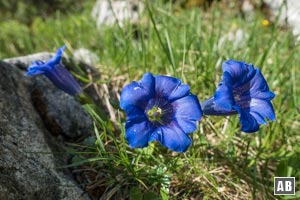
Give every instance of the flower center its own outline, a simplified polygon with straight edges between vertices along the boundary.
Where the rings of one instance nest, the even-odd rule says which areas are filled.
[[[149,101],[146,106],[145,110],[145,114],[146,114],[148,119],[152,124],[153,125],[157,127],[162,125],[166,125],[170,123],[173,118],[174,113],[173,108],[173,106],[166,100],[162,98],[157,97],[150,100]]]
[[[234,99],[237,105],[239,105],[242,109],[249,108],[250,106],[251,97],[250,96],[250,83],[246,83],[246,84],[240,86],[233,89],[233,93]]]
[[[157,122],[161,121],[161,118],[163,114],[163,112],[161,108],[156,106],[153,106],[152,109],[148,110],[147,113],[148,119],[153,122],[153,121],[157,121]]]

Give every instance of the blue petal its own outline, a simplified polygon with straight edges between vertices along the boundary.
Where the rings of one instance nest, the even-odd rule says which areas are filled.
[[[251,115],[257,120],[258,124],[266,124],[265,118],[266,119],[275,120],[275,116],[272,104],[271,103],[269,100],[265,100],[253,98],[243,101],[238,101],[237,104],[238,105],[240,109],[242,109],[246,112],[250,112]]]
[[[226,71],[223,76],[223,80],[224,79],[220,84],[216,90],[214,96],[216,107],[216,109],[221,110],[231,111],[232,109],[232,107],[235,103],[233,95],[232,86],[229,80],[230,80],[230,77],[228,73]],[[227,80],[228,78],[228,82]]]
[[[201,107],[203,111],[204,115],[211,115],[222,116],[226,116],[230,115],[237,114],[237,111],[233,110],[225,110],[219,107],[219,110],[216,106],[215,100],[214,97],[211,97],[211,98],[207,100],[202,103],[201,102]]]
[[[223,72],[228,72],[232,77],[233,78],[241,77],[247,70],[247,65],[243,62],[233,60],[230,60],[223,62],[222,67]]]
[[[158,75],[153,77],[155,77],[155,87],[156,95],[158,95],[170,101],[173,101],[189,94],[190,89],[188,85],[184,84],[182,84],[180,80],[176,78],[165,76]]]
[[[47,62],[49,65],[49,66],[53,66],[51,67],[55,66],[55,65],[60,63],[62,55],[66,47],[66,45],[63,46],[57,50],[56,54]]]
[[[273,107],[270,101],[258,99],[252,98],[250,104],[250,114],[252,114],[257,120],[259,124],[264,124],[265,122],[265,120],[262,121],[261,118],[264,119],[269,119],[273,121],[276,119]],[[258,116],[260,117],[257,117]]]
[[[125,129],[126,127],[126,138],[131,148],[142,148],[148,146],[149,139],[154,129],[149,121],[145,118],[144,119],[140,118],[136,118],[135,120],[131,120],[130,122],[126,122]]]
[[[57,64],[59,65],[55,65],[51,70],[45,72],[45,76],[50,79],[53,83],[55,85],[62,90],[67,93],[71,95],[74,95],[81,92],[82,90],[80,86],[76,81],[74,78],[67,69],[65,69],[61,64]]]
[[[234,108],[239,114],[240,123],[242,127],[241,128],[242,131],[250,133],[255,132],[259,130],[259,124],[258,124],[256,119],[248,112],[247,112],[239,107],[240,106],[234,106]]]
[[[270,100],[274,98],[275,96],[275,94],[270,91],[267,83],[265,79],[261,73],[259,69],[256,69],[256,71],[255,76],[251,79],[250,84],[250,96],[254,98],[264,99],[266,100]]]
[[[134,106],[131,106],[127,107],[125,111],[126,113],[127,118],[127,122],[129,122],[137,120],[146,120],[147,118],[143,110],[142,110],[138,107]]]
[[[196,130],[197,128],[197,121],[201,120],[202,114],[203,114],[198,100],[196,96],[192,95],[189,95],[182,98],[178,99],[172,103],[173,108],[175,112],[174,117],[178,124],[181,129],[186,133],[190,133]]]
[[[267,124],[266,120],[259,114],[261,113],[254,112],[250,112],[250,114],[254,117],[258,124]]]
[[[160,142],[161,144],[174,151],[179,152],[185,152],[192,142],[191,138],[186,134],[184,132],[175,121],[169,124],[170,125],[160,127],[155,130],[151,136],[150,141],[156,140]]]
[[[246,82],[251,79],[254,75],[255,74],[255,70],[252,64],[249,64],[249,65],[243,62],[233,60],[229,60],[225,62],[224,62],[222,66],[223,71],[224,73],[227,72],[232,78],[232,86],[235,87]]]
[[[25,74],[25,75],[30,76],[38,75],[41,74],[45,74],[47,70],[48,72],[49,70],[49,69],[43,65],[40,66],[36,65],[33,65],[29,66],[26,73]]]
[[[129,84],[123,88],[120,99],[120,106],[122,109],[126,109],[128,107],[134,105],[144,109],[145,105],[149,99],[153,98],[154,94],[155,84],[154,78],[151,73],[145,73],[141,81],[137,82],[135,81]]]
[[[25,75],[30,76],[32,76],[41,74],[45,74],[45,72],[50,70],[51,68],[52,67],[48,67],[48,65],[43,61],[40,60],[32,62],[32,66],[31,64],[27,69],[27,73],[26,71]]]

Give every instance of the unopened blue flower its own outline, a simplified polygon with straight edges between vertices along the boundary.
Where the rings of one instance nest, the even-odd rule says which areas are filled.
[[[126,137],[131,148],[140,148],[148,146],[148,143],[152,141],[158,141],[163,145],[174,151],[183,152],[191,145],[191,138],[187,135],[197,129],[197,121],[201,119],[202,115],[202,111],[198,100],[196,96],[190,93],[190,89],[188,85],[182,84],[180,80],[172,77],[158,75],[154,76],[150,73],[146,73],[139,82],[135,81],[125,86],[121,94],[120,106],[126,113],[127,117],[126,126]]]
[[[205,115],[230,115],[238,113],[241,125],[241,130],[245,132],[254,132],[259,130],[259,124],[267,124],[266,119],[275,120],[275,115],[271,101],[276,95],[270,91],[267,83],[260,71],[251,64],[246,64],[246,63],[233,60],[230,60],[223,63],[222,67],[223,71],[222,79],[213,97],[201,104]]]
[[[42,74],[46,76],[50,81],[60,89],[67,93],[71,95],[75,95],[81,92],[82,92],[82,90],[80,86],[76,81],[74,78],[66,68],[64,68],[63,63],[62,65],[61,59],[63,52],[66,47],[65,45],[57,50],[56,55],[46,62],[41,61],[37,61],[33,62],[31,66],[28,67],[28,70],[26,74],[30,76]]]

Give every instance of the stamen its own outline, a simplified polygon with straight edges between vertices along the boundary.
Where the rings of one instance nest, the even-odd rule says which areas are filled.
[[[172,105],[168,103],[168,101],[163,98],[159,97],[158,97],[151,99],[146,107],[146,111],[145,114],[147,115],[148,119],[154,126],[167,125],[173,118],[173,109]]]
[[[152,109],[151,109],[147,111],[147,115],[150,121],[160,121],[161,118],[163,114],[163,110],[159,107],[155,106],[153,106]]]

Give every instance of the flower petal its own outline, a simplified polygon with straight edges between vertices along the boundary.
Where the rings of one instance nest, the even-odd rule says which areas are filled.
[[[144,118],[144,120],[141,118],[137,118],[134,120],[135,119],[130,120],[132,121],[126,122],[125,129],[126,127],[126,138],[131,148],[142,148],[148,146],[149,139],[154,129],[151,124],[148,120]]]
[[[237,61],[233,60],[229,60],[225,62],[224,62],[222,66],[223,71],[224,73],[227,72],[232,78],[232,86],[234,87],[249,81],[254,75],[255,74],[255,70],[252,64],[247,64],[244,62]]]
[[[67,93],[73,95],[80,93],[82,90],[80,86],[74,78],[67,69],[64,68],[61,64],[57,64],[50,70],[48,70],[44,73],[53,83],[55,85],[62,90]]]
[[[201,103],[201,107],[204,115],[211,115],[222,116],[226,116],[230,115],[237,114],[237,111],[235,110],[227,110],[221,109],[219,106],[219,109],[217,109],[214,97],[211,97],[211,98]]]
[[[250,113],[256,120],[258,124],[267,124],[266,120],[259,114],[261,113],[254,112],[250,112]]]
[[[120,99],[120,107],[125,110],[128,107],[133,105],[137,106],[141,108],[144,108],[148,100],[152,98],[154,95],[154,91],[155,85],[154,78],[151,73],[145,73],[143,77],[139,82],[134,81],[128,85],[123,88]]]
[[[250,133],[255,132],[259,130],[259,124],[258,124],[256,119],[248,112],[247,112],[243,109],[242,109],[238,106],[233,106],[234,108],[239,114],[240,123],[242,127],[241,128],[242,131]]]
[[[266,124],[265,118],[266,119],[275,120],[275,116],[272,104],[269,100],[265,100],[253,98],[243,101],[238,101],[237,104],[238,105],[240,109],[242,109],[246,112],[250,112],[251,115],[257,120],[258,124]]]
[[[133,120],[146,120],[147,118],[143,110],[142,110],[138,107],[134,106],[131,106],[127,107],[125,111],[126,113],[127,118],[127,122],[131,122]]]
[[[51,68],[46,65],[44,61],[39,60],[37,61],[32,62],[32,66],[31,64],[27,69],[27,72],[24,74],[27,76],[32,76],[36,75],[43,74],[47,71],[49,71]]]
[[[233,95],[232,87],[231,82],[231,78],[227,72],[225,72],[223,76],[223,80],[222,81],[219,85],[215,92],[214,97],[217,111],[218,110],[222,110],[231,111],[232,109],[232,107],[235,103]]]
[[[40,65],[33,65],[29,66],[26,73],[24,74],[27,76],[32,76],[41,74],[45,74],[49,69],[43,65],[39,66]]]
[[[184,132],[179,126],[176,122],[173,122],[166,126],[162,126],[156,129],[151,136],[150,141],[156,140],[160,142],[161,144],[174,151],[179,152],[185,152],[192,142],[191,138],[186,134]]]
[[[203,114],[198,100],[196,96],[194,95],[189,95],[172,102],[173,109],[175,110],[174,117],[178,124],[181,129],[186,133],[190,133],[196,130],[197,128],[197,121],[201,120],[202,114]]]
[[[155,87],[156,95],[158,95],[170,101],[172,101],[180,98],[189,94],[190,89],[188,85],[184,84],[182,84],[180,80],[176,78],[165,76],[158,75],[153,77],[155,77]]]
[[[273,121],[276,119],[273,107],[270,101],[258,99],[252,98],[250,104],[250,114],[252,114],[257,120],[259,124],[263,124],[261,118],[255,116],[259,115],[264,119],[269,119]],[[265,123],[265,120],[264,121]]]
[[[66,45],[65,45],[61,47],[56,51],[55,57],[54,55],[47,63],[50,65],[48,66],[53,66],[51,67],[55,66],[55,65],[60,63],[62,55],[66,47]]]
[[[251,79],[250,84],[250,96],[254,98],[264,99],[266,100],[270,100],[274,98],[275,96],[275,94],[270,91],[267,83],[265,79],[261,73],[259,69],[256,69],[256,71],[255,76]]]

